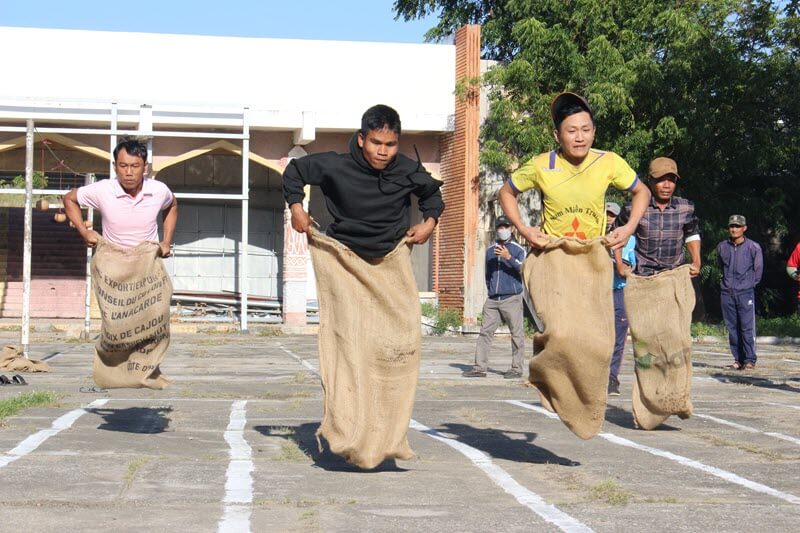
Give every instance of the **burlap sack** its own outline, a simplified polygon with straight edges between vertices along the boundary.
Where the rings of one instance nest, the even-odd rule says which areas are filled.
[[[324,391],[324,417],[316,436],[326,438],[332,452],[363,469],[371,469],[390,458],[410,459],[414,454],[408,443],[407,433],[413,407],[419,368],[421,340],[421,314],[417,288],[410,263],[411,247],[403,242],[382,259],[364,259],[337,241],[312,230],[309,236],[309,245],[315,273],[320,310],[319,347],[321,379]]]
[[[691,360],[691,317],[695,302],[695,296],[689,273],[689,264],[651,276],[629,275],[624,292],[625,305],[633,342],[635,365],[635,376],[632,405],[635,425],[646,430],[655,428],[671,415],[675,414],[682,418],[688,418],[692,412],[690,390],[692,373]]]
[[[171,382],[161,374],[159,367],[170,342],[170,301],[172,293],[172,285],[159,253],[158,243],[144,242],[133,248],[124,249],[104,241],[99,241],[92,262],[92,281],[102,319],[101,335],[95,347],[93,377],[98,386],[105,388],[140,388],[163,389]]]
[[[610,360],[614,341],[614,319],[612,293],[612,264],[602,239],[583,241],[571,238],[552,239],[542,250],[533,251],[524,264],[523,278],[536,310],[544,324],[544,332],[535,339],[536,354],[530,361],[530,382],[538,389],[543,406],[558,414],[563,423],[581,439],[590,439],[600,431],[605,417]]]
[[[50,368],[46,362],[30,359],[26,359],[23,355],[21,347],[5,345],[0,353],[0,371],[17,372],[49,372]]]

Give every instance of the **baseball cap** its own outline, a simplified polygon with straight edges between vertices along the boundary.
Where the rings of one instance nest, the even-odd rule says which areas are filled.
[[[552,120],[557,127],[560,122],[559,117],[562,119],[561,114],[565,108],[574,106],[576,105],[584,109],[594,120],[593,113],[586,99],[572,92],[562,92],[554,98],[550,108]]]
[[[512,226],[512,224],[506,216],[502,215],[496,219],[495,224],[495,228],[499,227],[500,226]]]
[[[651,161],[649,168],[649,176],[657,179],[670,174],[675,175],[677,179],[679,177],[677,165],[674,160],[666,157],[660,157]]]
[[[742,215],[734,214],[729,217],[728,225],[746,226],[746,218]]]
[[[621,210],[620,206],[616,203],[614,202],[607,202],[605,205],[605,211],[611,213],[615,216],[619,215]]]

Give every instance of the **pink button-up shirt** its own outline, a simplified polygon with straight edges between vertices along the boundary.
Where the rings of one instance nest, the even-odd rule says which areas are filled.
[[[144,241],[159,242],[157,220],[159,213],[171,205],[173,201],[173,194],[163,182],[145,178],[141,190],[135,198],[124,191],[116,178],[102,180],[78,189],[77,194],[78,203],[83,207],[91,207],[99,210],[102,216],[103,237],[111,243],[127,248],[134,247]]]

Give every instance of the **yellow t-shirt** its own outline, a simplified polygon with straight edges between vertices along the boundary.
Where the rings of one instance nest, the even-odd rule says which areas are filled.
[[[631,167],[617,154],[592,149],[582,163],[577,167],[568,162],[558,150],[537,155],[513,173],[510,185],[519,193],[534,188],[542,191],[543,205],[543,232],[555,237],[569,236],[583,239],[590,239],[604,235],[606,226],[605,193],[610,184],[621,190],[629,190],[636,184],[637,176]]]

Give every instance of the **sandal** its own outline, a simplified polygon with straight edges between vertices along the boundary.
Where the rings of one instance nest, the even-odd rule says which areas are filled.
[[[743,368],[745,370],[750,370],[755,368],[755,364],[754,364],[750,362],[746,362]]]
[[[12,381],[5,375],[0,375],[0,385],[11,385],[12,383]]]
[[[24,386],[28,384],[24,377],[18,374],[14,374],[11,379],[11,383],[14,385]]]
[[[742,365],[739,364],[741,363],[735,362],[734,363],[725,367],[725,368],[730,369],[736,370],[740,370],[742,369]]]

